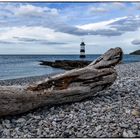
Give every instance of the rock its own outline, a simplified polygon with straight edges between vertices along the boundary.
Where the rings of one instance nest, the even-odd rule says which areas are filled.
[[[41,119],[38,124],[40,126],[42,126],[44,123],[43,119],[42,121]]]
[[[33,116],[34,119],[41,119],[41,117],[39,116]]]
[[[76,138],[82,138],[83,136],[83,134],[78,132],[76,135]]]
[[[95,127],[95,130],[98,131],[102,128],[101,125],[97,125],[99,126]]]
[[[125,109],[125,112],[128,114],[132,113],[131,112],[131,110],[129,109]]]
[[[125,129],[123,132],[123,137],[129,137],[128,133],[127,133]]]
[[[129,124],[122,123],[121,125],[120,123],[120,127],[123,128],[128,128],[129,126]]]
[[[6,128],[10,128],[11,127],[10,122],[9,120],[5,120],[3,123],[4,126],[6,126]]]
[[[54,121],[56,122],[60,122],[64,119],[62,118],[55,118]]]
[[[132,125],[131,128],[137,130],[138,129],[138,125]]]
[[[126,131],[125,129],[123,132],[123,137],[132,138],[136,137],[135,133],[134,135],[133,132],[130,130]]]
[[[42,131],[41,131],[39,127],[37,130],[37,136],[41,136]]]
[[[3,134],[9,137],[10,135],[10,130],[8,129],[4,129],[3,132]]]
[[[15,122],[20,123],[26,122],[27,121],[23,118],[20,118]]]
[[[128,130],[129,137],[132,138],[136,137],[136,135],[130,130]]]
[[[140,117],[140,109],[133,109],[131,113],[133,113],[131,114],[137,117]]]
[[[92,61],[88,61],[76,60],[55,60],[55,62],[47,61],[41,61],[40,65],[45,65],[50,66],[55,68],[59,68],[67,70],[69,70],[77,68],[81,68],[86,66],[90,64],[91,62]]]
[[[140,55],[140,50],[137,50],[131,53],[129,54],[132,55]]]
[[[68,132],[64,132],[63,134],[63,138],[68,138],[72,135]]]

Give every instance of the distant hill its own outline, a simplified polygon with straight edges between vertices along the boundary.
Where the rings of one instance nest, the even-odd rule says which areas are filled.
[[[140,55],[140,50],[137,50],[131,53],[129,54],[132,55]]]

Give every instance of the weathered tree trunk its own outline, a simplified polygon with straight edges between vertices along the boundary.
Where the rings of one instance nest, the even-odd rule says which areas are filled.
[[[59,104],[63,103],[79,101],[88,97],[94,96],[98,93],[97,92],[102,90],[106,88],[112,84],[115,80],[117,76],[117,74],[114,68],[114,66],[120,62],[122,58],[122,50],[119,48],[114,48],[116,49],[111,49],[99,58],[86,67],[79,69],[74,69],[70,71],[64,72],[66,73],[56,75],[46,79],[45,81],[40,81],[40,82],[33,85],[17,87],[17,86],[13,87],[7,86],[1,86],[0,89],[0,116],[8,115],[12,115],[22,113],[33,109],[39,107],[49,105]]]

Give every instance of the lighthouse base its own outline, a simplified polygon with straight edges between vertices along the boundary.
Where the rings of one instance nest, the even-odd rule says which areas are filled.
[[[87,56],[83,55],[80,55],[80,58],[85,58]]]

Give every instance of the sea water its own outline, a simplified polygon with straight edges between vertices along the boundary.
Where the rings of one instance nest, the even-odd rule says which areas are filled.
[[[45,60],[49,61],[62,60],[80,60],[79,55],[0,55],[0,80],[12,79],[25,77],[36,76],[51,74],[63,71],[63,70],[57,68],[53,68],[48,66],[39,65],[40,62],[38,61]],[[124,55],[123,60],[124,63],[139,62],[140,60],[140,56],[138,55]],[[94,60],[101,55],[97,55],[93,54],[95,55],[86,55],[86,58],[83,60],[89,60],[93,61]]]

